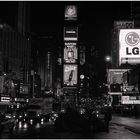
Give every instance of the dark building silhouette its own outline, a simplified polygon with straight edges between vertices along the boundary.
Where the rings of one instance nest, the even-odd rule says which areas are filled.
[[[131,9],[132,17],[134,20],[134,24],[135,28],[139,28],[140,26],[140,3],[136,1],[134,2],[132,2],[131,5]]]
[[[18,32],[22,34],[23,35],[28,35],[28,34],[30,31],[30,2],[23,1],[19,1],[18,4],[18,15],[17,26]]]
[[[30,14],[29,11],[29,3],[25,2],[13,2],[10,6],[10,2],[6,3],[3,2],[1,6],[4,14],[2,17],[1,15],[0,24],[0,69],[1,73],[6,73],[8,77],[14,78],[14,81],[20,81],[20,83],[28,85],[29,84],[29,80],[31,61],[31,42],[29,34],[30,28],[29,18],[28,18]],[[20,8],[23,6],[24,4],[24,8]],[[4,12],[7,11],[9,12]],[[10,14],[5,14],[8,13]]]

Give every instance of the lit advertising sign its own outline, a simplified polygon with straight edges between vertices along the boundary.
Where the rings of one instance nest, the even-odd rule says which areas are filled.
[[[77,65],[64,64],[64,68],[63,77],[64,86],[76,86],[77,84],[77,75],[78,69]]]
[[[120,43],[119,52],[119,63],[121,64],[128,63],[132,64],[136,64],[140,63],[140,29],[122,29],[120,30],[119,39],[119,45]]]
[[[64,27],[64,40],[67,41],[77,41],[78,35],[78,28],[76,27]]]
[[[64,62],[67,63],[76,63],[77,59],[78,59],[77,52],[76,42],[65,42],[64,55]]]
[[[139,96],[122,96],[122,104],[140,104],[140,101]]]
[[[77,20],[77,7],[74,5],[67,5],[69,6],[65,6],[65,20]]]
[[[1,97],[1,102],[10,102],[10,97]]]
[[[123,82],[123,74],[127,71],[129,70],[127,69],[109,69],[108,72],[108,80],[109,88],[109,92],[112,92],[109,94],[115,94],[113,95],[117,94],[117,92],[121,94],[122,89],[120,88],[122,88],[121,85]]]
[[[113,83],[113,79],[115,78],[116,83],[122,84],[120,83],[124,82],[122,81],[123,79],[122,78],[124,73],[128,71],[128,69],[109,69],[108,72],[108,82],[109,84]]]
[[[129,100],[129,96],[122,96],[122,104],[133,104],[133,100]]]

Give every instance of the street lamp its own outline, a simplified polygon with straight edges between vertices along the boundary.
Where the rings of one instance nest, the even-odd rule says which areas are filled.
[[[109,64],[111,61],[111,57],[110,56],[106,56],[105,58],[106,64],[106,68],[109,69]]]
[[[111,61],[111,57],[110,56],[106,56],[105,58],[106,62],[110,62]]]
[[[108,76],[109,65],[111,61],[111,57],[110,56],[106,56],[105,58],[106,64],[106,77],[109,77]],[[108,79],[109,78],[107,78],[107,79]]]

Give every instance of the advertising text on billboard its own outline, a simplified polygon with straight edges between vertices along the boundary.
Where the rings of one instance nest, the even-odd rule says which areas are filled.
[[[64,40],[67,41],[77,41],[78,35],[78,28],[76,27],[64,27]]]

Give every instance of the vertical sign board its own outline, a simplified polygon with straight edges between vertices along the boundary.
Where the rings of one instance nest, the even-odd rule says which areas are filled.
[[[136,64],[140,63],[140,29],[122,29],[120,30],[119,39],[119,45],[120,43],[119,50],[119,61],[120,65],[123,64],[127,63],[132,64]]]
[[[65,20],[77,20],[77,7],[74,5],[67,5],[69,6],[65,6],[65,12],[64,15],[65,13],[64,17],[65,15]]]
[[[74,25],[70,24],[73,26],[68,26],[64,27],[64,50],[63,61],[64,59],[63,68],[63,85],[64,91],[67,95],[71,94],[72,96],[76,93],[78,80],[78,50],[77,46],[78,36],[78,27],[73,24]],[[73,23],[77,20],[77,6],[75,5],[67,5],[66,7],[65,5],[64,17],[65,21]]]
[[[64,65],[63,69],[64,67],[63,74],[64,74],[63,77],[63,82],[65,83],[63,83],[65,87],[76,87],[77,85],[77,75],[78,71],[76,70],[78,70],[78,66],[75,64],[64,64]]]
[[[78,39],[78,27],[64,27],[64,41],[77,41]]]
[[[67,63],[76,63],[78,58],[76,43],[77,44],[76,42],[65,42],[64,53],[64,62]]]

